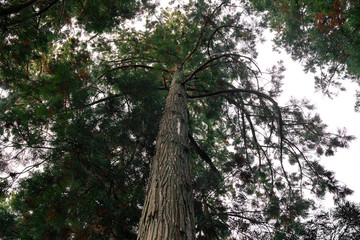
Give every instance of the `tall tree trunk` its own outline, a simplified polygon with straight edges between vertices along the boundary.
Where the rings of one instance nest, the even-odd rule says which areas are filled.
[[[177,70],[174,74],[169,93],[167,97],[165,107],[161,121],[156,144],[156,152],[152,161],[150,178],[139,228],[137,240],[190,240],[194,239],[194,221],[193,198],[191,183],[188,148],[188,123],[187,102],[186,93],[184,87],[181,83],[183,79],[183,74],[182,70]]]

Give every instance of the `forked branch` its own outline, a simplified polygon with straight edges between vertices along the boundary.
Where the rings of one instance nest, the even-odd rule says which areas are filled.
[[[181,64],[182,67],[191,57],[196,51],[197,50],[200,43],[203,37],[204,33],[204,28],[208,26],[210,24],[213,17],[218,10],[222,8],[221,7],[227,3],[227,1],[224,1],[216,7],[209,15],[205,16],[204,17],[204,22],[201,27],[200,33],[194,47],[190,53],[188,55],[183,61]]]

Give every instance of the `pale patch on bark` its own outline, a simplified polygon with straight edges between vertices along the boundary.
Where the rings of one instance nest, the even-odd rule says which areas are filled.
[[[180,133],[181,129],[181,124],[180,119],[178,119],[177,126],[177,130],[179,137],[180,135],[181,131]]]

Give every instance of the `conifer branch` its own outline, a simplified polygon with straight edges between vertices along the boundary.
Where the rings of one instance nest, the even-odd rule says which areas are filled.
[[[0,9],[0,17],[1,17],[15,13],[17,13],[33,4],[39,1],[40,0],[30,0],[30,1],[20,4],[12,6],[11,6],[7,8]]]
[[[202,39],[203,35],[203,28],[204,28],[206,24],[204,23],[202,27],[201,26],[201,30],[198,38],[196,43],[194,47],[190,53],[188,55],[183,61],[181,64],[181,67],[185,66],[184,65],[191,57],[196,51]]]
[[[237,212],[225,212],[223,213],[231,217],[235,217],[247,220],[252,223],[257,224],[265,224],[268,222],[258,220],[256,219],[250,218],[243,215],[241,215]]]
[[[153,67],[151,66],[140,64],[133,64],[131,65],[127,65],[119,66],[109,70],[111,73],[111,71],[115,71],[120,69],[131,68],[140,68],[149,69],[160,70],[168,73],[170,71],[164,68]]]
[[[191,57],[196,51],[197,50],[200,43],[202,39],[204,31],[204,28],[210,23],[212,18],[217,11],[227,2],[225,1],[224,1],[212,11],[209,15],[204,17],[204,21],[205,20],[201,27],[200,33],[193,49],[192,50],[184,60],[182,61],[181,66],[183,66]]]
[[[219,9],[221,9],[223,6],[224,5],[230,1],[225,0],[223,1],[216,7],[215,8],[212,12],[208,17],[208,19],[211,19]]]
[[[249,168],[252,172],[252,168],[250,162],[249,164],[249,160],[248,147],[247,149],[248,144],[247,140],[246,131],[245,118],[243,110],[241,113],[241,117],[242,129],[241,133],[244,140],[244,142],[246,158],[248,165]],[[238,111],[238,116],[240,115],[239,112],[239,108]]]
[[[38,167],[49,160],[51,156],[50,154],[48,157],[47,157],[43,160],[37,163],[27,166],[20,171],[16,172],[11,172],[8,176],[4,178],[0,178],[1,179],[6,179],[10,177],[13,177],[13,183],[15,183],[15,180],[19,178],[22,174],[29,172],[33,169]]]
[[[59,1],[60,0],[55,0],[52,2],[46,7],[35,14],[37,16],[38,16],[47,11]]]
[[[261,72],[255,61],[251,58],[244,55],[239,54],[235,53],[226,53],[216,56],[212,57],[214,58],[209,59],[203,63],[188,76],[183,82],[183,84],[185,84],[189,81],[199,72],[203,70],[211,63],[219,59],[223,58],[232,57],[243,58],[247,59],[254,64],[257,68],[259,72]]]
[[[282,169],[289,184],[289,180],[283,166],[283,142],[284,138],[283,129],[283,123],[281,110],[276,101],[271,97],[264,93],[255,90],[247,89],[226,89],[228,90],[224,90],[198,95],[192,96],[188,96],[188,98],[201,98],[205,97],[216,96],[224,94],[243,93],[247,93],[256,95],[260,98],[262,98],[270,101],[273,105],[277,112],[278,118],[279,131],[280,141],[280,161]]]
[[[169,73],[170,71],[164,68],[159,68],[146,65],[138,64],[134,64],[130,65],[124,65],[113,68],[107,71],[107,73],[122,69],[131,68],[135,69],[138,68],[151,69],[156,70],[160,70]],[[105,76],[106,73],[104,73],[97,78],[98,79],[100,79]]]
[[[250,115],[244,106],[246,104],[242,101],[244,100],[241,98],[240,99],[242,105],[238,104],[237,102],[233,100],[228,97],[225,97],[228,101],[236,106],[241,109],[243,125],[244,125],[245,122],[244,115],[249,124],[251,133],[254,141],[256,144],[256,150],[258,155],[259,161],[259,171],[261,171],[261,164],[262,166],[261,159],[261,152],[262,152],[266,159],[269,166],[271,175],[272,185],[273,187],[274,179],[274,174],[272,165],[271,161],[268,156],[268,155],[261,145],[260,144],[257,139],[256,132],[253,122]],[[246,138],[246,137],[247,136],[243,137]]]
[[[225,24],[227,25],[222,25],[216,28],[215,29],[211,34],[208,40],[207,45],[207,52],[209,57],[211,57],[210,50],[210,45],[212,41],[212,40],[217,32],[218,32],[223,28],[242,28],[242,27],[235,25],[229,24]]]
[[[19,19],[15,20],[12,22],[8,22],[6,27],[13,26],[14,26],[23,22],[24,21],[29,19],[33,17],[39,16],[47,11],[59,1],[60,0],[54,0],[47,6],[37,12],[23,19]],[[0,17],[4,17],[5,16],[10,14],[4,14],[1,12],[4,10],[0,10]],[[21,10],[20,8],[19,12]],[[13,12],[16,13],[16,12],[17,11]],[[26,7],[28,7],[27,5]],[[9,13],[11,14],[13,13]]]
[[[85,105],[84,108],[94,105],[95,105],[102,102],[115,98],[122,96],[124,95],[121,94],[117,94],[113,95],[100,99]]]
[[[208,164],[213,172],[217,174],[217,175],[221,180],[221,175],[218,169],[216,168],[211,159],[207,154],[206,152],[202,150],[196,142],[195,140],[189,132],[188,135],[191,145],[193,145],[194,148],[197,153],[201,158],[202,159]]]

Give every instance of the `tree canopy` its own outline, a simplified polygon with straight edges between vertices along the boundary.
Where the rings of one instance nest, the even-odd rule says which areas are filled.
[[[160,122],[172,80],[181,68],[181,85],[186,90],[187,136],[190,164],[195,222],[194,236],[198,239],[224,239],[235,233],[241,239],[257,239],[264,234],[274,239],[302,238],[306,231],[305,219],[316,203],[309,196],[322,197],[329,191],[339,203],[352,191],[337,182],[332,172],[325,169],[318,161],[325,156],[333,155],[337,149],[346,147],[353,138],[343,130],[330,134],[310,103],[304,100],[291,100],[287,106],[279,106],[276,100],[281,93],[283,65],[279,62],[265,72],[256,63],[256,44],[260,42],[267,22],[256,17],[254,6],[246,1],[194,1],[154,12],[154,6],[146,2],[130,1],[7,1],[0,3],[1,38],[0,76],[1,92],[0,105],[1,191],[0,222],[9,227],[0,230],[0,237],[6,239],[136,239],[152,160],[154,156]],[[138,16],[145,24],[141,27],[134,27],[131,22]]]
[[[359,83],[360,71],[359,65],[360,59],[358,48],[360,41],[360,5],[359,1],[345,0],[317,1],[300,1],[288,0],[274,1],[266,0],[264,1],[251,1],[259,12],[264,12],[263,17],[269,27],[275,31],[275,36],[274,41],[280,47],[286,50],[294,59],[302,62],[306,71],[317,72],[316,81],[316,87],[325,93],[330,95],[335,88],[342,88],[340,80],[345,79],[351,80]],[[356,109],[359,109],[359,97],[357,100]]]
[[[359,223],[360,212],[359,205],[355,203],[350,202],[346,202],[339,205],[335,208],[329,211],[330,212],[321,211],[314,216],[313,219],[309,220],[306,226],[308,239],[315,239],[316,237],[319,239],[342,239],[347,240],[358,239],[360,236],[360,221]]]

